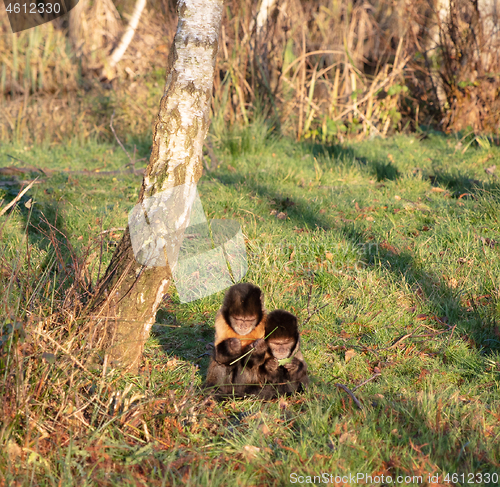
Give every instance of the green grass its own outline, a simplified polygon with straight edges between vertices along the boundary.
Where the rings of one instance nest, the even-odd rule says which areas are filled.
[[[88,267],[89,280],[96,281],[102,239],[102,273],[121,231],[98,234],[110,228],[123,228],[138,194],[141,179],[132,175],[92,175],[59,173],[46,177],[30,191],[10,216],[3,216],[1,240],[3,303],[5,341],[0,370],[7,370],[4,358],[10,354],[17,367],[1,376],[6,412],[0,423],[0,466],[8,485],[166,485],[287,485],[299,476],[331,475],[420,476],[402,485],[424,485],[430,475],[439,475],[440,485],[467,485],[468,474],[483,474],[473,480],[480,485],[497,485],[484,474],[500,474],[500,227],[500,186],[496,175],[484,171],[500,161],[500,150],[487,144],[471,144],[435,133],[348,143],[333,148],[276,138],[263,124],[214,138],[220,167],[204,175],[198,187],[207,217],[238,220],[246,237],[249,271],[245,278],[264,289],[267,309],[285,308],[297,314],[302,326],[302,347],[313,381],[305,394],[267,403],[251,399],[214,403],[199,391],[208,363],[208,346],[213,340],[213,322],[224,293],[182,305],[173,287],[156,319],[140,375],[123,377],[113,372],[103,381],[89,364],[85,372],[74,365],[87,338],[61,326],[53,333],[72,354],[72,358],[47,340],[37,343],[30,329],[38,322],[28,296],[34,296],[44,316],[62,306],[79,262]],[[0,166],[9,165],[7,153],[39,168],[117,170],[129,161],[115,146],[90,144],[32,150],[5,145],[0,148]],[[11,200],[21,184],[4,176],[0,181],[0,199]],[[379,371],[380,375],[353,392],[364,407],[361,412],[346,392],[334,385],[343,384],[352,390]],[[44,218],[66,235],[49,238],[51,228]],[[30,197],[36,202],[31,211],[23,205]],[[446,473],[466,474],[454,481]],[[280,211],[287,215],[284,221],[275,217]],[[365,485],[381,485],[375,479]]]

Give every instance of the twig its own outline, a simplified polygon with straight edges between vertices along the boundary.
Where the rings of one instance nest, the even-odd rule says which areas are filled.
[[[407,334],[395,340],[387,349],[388,350],[394,348],[401,343],[407,338],[412,336],[412,333],[408,334]]]
[[[353,393],[348,387],[344,385],[339,383],[338,383],[333,384],[337,387],[342,389],[349,394],[349,395],[353,400],[357,406],[360,410],[363,410],[363,408],[361,404],[358,399],[357,399]]]
[[[89,370],[77,359],[72,355],[70,351],[67,350],[53,339],[49,334],[45,332],[41,332],[37,330],[32,331],[42,337],[47,339],[60,350],[65,353],[68,357],[70,359],[77,365],[86,372],[90,374]]]
[[[374,375],[363,382],[357,386],[352,389],[353,392],[357,390],[359,388],[373,380],[378,377],[381,376],[381,373],[375,373]]]
[[[374,90],[370,90],[368,94],[354,104],[353,104],[348,107],[332,120],[336,121],[341,119],[350,112],[356,109],[356,107],[368,100],[372,93],[379,90],[384,86],[393,78],[399,74],[403,69],[410,57],[406,57],[399,65],[399,66],[392,71]]]
[[[13,156],[9,154],[5,154],[6,156],[18,161],[23,163],[26,164],[26,162],[25,161]]]
[[[307,306],[306,304],[306,309],[308,313],[307,317],[301,325],[301,327],[305,326],[315,314],[319,312],[322,309],[329,305],[329,303],[326,304],[320,307],[315,307],[313,311],[309,311],[311,310],[309,308],[311,299],[313,286],[314,284],[314,278],[315,278],[314,274],[313,274],[310,286],[309,288]]]
[[[311,298],[312,294],[312,290],[314,282],[314,278],[315,278],[314,274],[313,274],[309,290],[308,295],[308,299],[306,308],[308,313],[308,317],[311,314],[309,308]]]
[[[304,321],[301,326],[302,327],[306,325],[314,315],[330,304],[331,303],[326,303],[326,304],[318,308],[318,307],[315,308]]]
[[[102,235],[108,233],[110,233],[116,231],[125,231],[125,228],[119,227],[116,228],[114,227],[107,230],[105,230],[99,233],[98,235]]]
[[[37,177],[35,180],[34,180],[23,190],[2,210],[0,212],[0,216],[2,216],[6,211],[17,203],[22,197],[34,184],[38,179]]]
[[[109,175],[122,174],[126,171],[120,170],[109,171],[89,170],[63,170],[59,171],[51,169],[43,168],[36,168],[26,167],[24,168],[12,166],[8,166],[6,167],[0,167],[0,174],[7,176],[14,176],[18,174],[21,174],[33,172],[41,172],[46,175],[49,176],[56,173],[59,174],[74,174],[97,175]],[[136,175],[142,175],[144,171],[144,167],[140,169],[134,169],[133,172]],[[146,160],[146,158],[136,160],[139,161]]]
[[[115,138],[120,146],[126,154],[129,159],[133,169],[135,170],[135,160],[133,160],[118,137],[115,130],[113,126],[113,120],[115,115],[115,111],[114,109],[110,122],[110,127]]]
[[[205,140],[204,146],[208,153],[209,158],[210,156],[211,164],[209,168],[207,163],[205,163],[205,165],[207,169],[207,171],[212,171],[216,169],[219,164],[219,161],[216,156],[212,146],[211,140],[207,137]]]
[[[252,347],[250,350],[243,355],[239,357],[229,364],[230,365],[232,365],[240,360],[246,356],[251,353],[256,349]],[[268,335],[264,337],[264,340],[268,340],[266,339],[279,327],[275,327]],[[252,339],[254,338],[247,338],[241,337],[240,340],[245,340]]]

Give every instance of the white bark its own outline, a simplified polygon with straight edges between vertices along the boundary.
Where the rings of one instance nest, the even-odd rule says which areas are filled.
[[[113,52],[110,58],[109,63],[110,67],[113,67],[120,61],[129,45],[134,35],[138,25],[141,16],[143,11],[146,4],[146,0],[136,0],[134,11],[130,19],[129,23],[125,32],[117,48]]]
[[[209,116],[219,32],[221,23],[223,0],[180,0],[178,4],[178,28],[170,54],[165,88],[154,130],[152,154],[145,174],[139,200],[139,208],[147,218],[139,219],[139,213],[131,217],[128,228],[113,257],[104,277],[99,284],[98,298],[90,311],[101,321],[105,316],[111,342],[107,349],[112,363],[124,368],[136,369],[142,355],[142,350],[161,301],[171,282],[171,269],[169,265],[161,267],[144,265],[136,259],[132,242],[138,221],[151,234],[150,245],[165,249],[165,243],[172,247],[170,255],[175,254],[176,246],[182,239],[185,228],[189,222],[190,210],[196,195],[196,184],[202,173],[202,149],[209,125]],[[154,237],[158,228],[164,229],[155,241]]]
[[[275,7],[277,0],[262,0],[260,8],[256,18],[256,23],[257,35],[260,35],[263,29],[266,25],[268,20],[269,15],[270,15]]]
[[[144,198],[181,184],[196,183],[201,174],[201,160],[203,144],[208,129],[211,94],[213,83],[217,43],[222,13],[222,2],[218,0],[185,0],[180,2],[179,11],[189,10],[190,16],[179,16],[179,27],[174,40],[176,56],[167,77],[154,137],[159,149],[144,178]],[[178,166],[183,166],[183,179],[179,181]],[[202,130],[194,137],[193,128]]]

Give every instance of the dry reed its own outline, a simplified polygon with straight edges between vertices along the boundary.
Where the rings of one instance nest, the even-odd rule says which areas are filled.
[[[282,133],[329,143],[347,136],[384,136],[394,130],[434,123],[451,131],[470,127],[475,131],[497,132],[498,128],[498,81],[500,36],[493,12],[482,10],[471,0],[455,1],[448,12],[422,0],[414,2],[379,0],[367,2],[356,1],[291,0],[272,2],[269,12],[261,12],[255,2],[230,0],[226,5],[214,92],[214,114],[225,124],[248,124],[257,116],[269,119]],[[84,12],[79,28],[81,40],[67,39],[63,22],[50,24],[12,36],[0,36],[0,91],[2,110],[0,116],[0,137],[4,140],[20,140],[37,143],[46,138],[59,142],[67,137],[51,119],[54,104],[66,104],[66,121],[86,113],[73,131],[110,137],[104,118],[85,101],[78,105],[69,94],[86,90],[92,94],[103,72],[107,73],[106,87],[123,94],[123,103],[127,103],[125,89],[137,76],[148,75],[155,66],[164,70],[169,44],[175,32],[174,0],[153,3],[142,18],[132,44],[115,73],[106,69],[106,59],[118,40],[126,15],[120,19],[114,6],[106,0],[95,0]],[[153,107],[144,107],[138,117],[149,121],[155,115]],[[121,12],[132,11],[133,1],[117,2]],[[149,88],[138,78],[139,90]],[[40,129],[40,118],[50,125]]]

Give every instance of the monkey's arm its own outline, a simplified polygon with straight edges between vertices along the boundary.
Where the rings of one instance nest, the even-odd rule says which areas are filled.
[[[307,366],[304,360],[294,357],[292,361],[284,366],[285,375],[287,384],[284,384],[282,393],[292,393],[296,391],[300,391],[304,389],[304,387],[308,385],[309,381],[307,370]]]
[[[259,367],[264,364],[266,359],[266,355],[268,348],[267,344],[264,339],[257,339],[243,352],[245,353],[251,350],[249,354],[241,359],[245,364],[246,367]]]
[[[299,378],[307,374],[307,367],[304,361],[294,357],[290,363],[284,365],[284,367],[287,371],[289,375],[293,375],[294,377]]]
[[[229,338],[219,343],[215,348],[215,360],[219,363],[224,365],[228,365],[235,360],[241,355],[242,351],[241,343],[239,339],[235,338]]]

